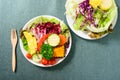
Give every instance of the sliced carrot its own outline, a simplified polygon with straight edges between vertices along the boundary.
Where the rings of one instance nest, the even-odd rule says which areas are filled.
[[[43,43],[48,37],[50,34],[45,34],[40,40],[37,45],[37,51],[39,52],[41,47]]]
[[[61,34],[58,36],[60,37],[60,41],[59,45],[64,45],[67,41],[66,36]]]
[[[39,43],[37,45],[37,51],[39,52],[41,47],[43,43],[44,42],[39,41]]]
[[[48,38],[49,34],[45,34],[41,39],[40,41],[43,42]]]

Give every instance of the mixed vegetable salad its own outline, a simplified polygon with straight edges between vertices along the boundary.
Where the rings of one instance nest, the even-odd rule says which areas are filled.
[[[113,31],[112,27],[112,23],[114,20],[117,14],[117,7],[114,0],[67,0],[65,7],[66,7],[66,15],[69,15],[74,21],[73,25],[74,29],[75,30],[79,31],[79,30],[85,33],[89,33],[89,37],[94,38],[101,38],[101,36],[107,33],[109,33]]]
[[[34,22],[29,23],[26,28],[21,30],[20,33],[20,37],[23,44],[24,49],[27,51],[26,56],[29,59],[37,63],[45,65],[54,65],[56,64],[58,59],[61,58],[65,57],[66,52],[68,47],[69,47],[70,33],[70,32],[67,26],[61,21],[53,17],[41,16],[37,18],[33,21]]]

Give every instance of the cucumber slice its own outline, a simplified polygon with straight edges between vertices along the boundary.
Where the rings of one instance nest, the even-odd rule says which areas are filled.
[[[42,55],[40,54],[38,54],[39,59],[41,62],[42,58]]]
[[[34,54],[32,57],[32,59],[33,61],[38,63],[39,62],[41,61],[42,57],[42,55],[40,54]]]
[[[48,38],[48,44],[54,47],[58,45],[59,45],[60,41],[60,37],[56,34],[51,34]]]

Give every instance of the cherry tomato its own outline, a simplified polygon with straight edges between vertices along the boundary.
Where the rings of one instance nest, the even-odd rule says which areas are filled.
[[[48,64],[48,60],[44,58],[42,58],[41,62],[43,65],[47,65]]]
[[[32,58],[32,55],[29,53],[27,53],[26,56],[29,60],[30,59]]]
[[[48,61],[49,66],[50,65],[54,65],[56,62],[56,60],[54,59],[52,59]]]

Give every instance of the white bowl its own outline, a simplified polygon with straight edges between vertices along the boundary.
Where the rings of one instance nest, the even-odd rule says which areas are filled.
[[[69,44],[69,48],[68,46],[67,50],[65,54],[65,57],[57,59],[57,60],[56,64],[52,65],[44,65],[40,63],[37,63],[32,60],[27,58],[26,55],[28,53],[23,47],[22,40],[20,38],[20,47],[23,54],[26,59],[31,63],[37,66],[44,67],[51,67],[56,65],[60,63],[67,57],[69,53],[71,48],[72,41],[71,32],[70,35],[69,42],[70,40]],[[22,29],[25,30],[28,26],[28,25],[38,18],[42,16],[45,17],[50,18],[54,18],[60,21],[60,23],[62,23],[64,22],[59,19],[55,17],[47,15],[42,15],[40,16],[35,17],[28,21]]]
[[[66,15],[67,22],[70,28],[75,34],[84,39],[91,40],[96,40],[96,38],[91,38],[89,35],[90,32],[85,33],[87,32],[83,32],[80,30],[75,30],[73,27],[74,21],[70,15]],[[117,13],[116,13],[113,21],[112,22],[112,26],[110,27],[114,28],[117,21],[118,15],[118,10],[117,8]],[[110,33],[105,33],[107,34],[104,34],[100,37],[102,38],[109,34]],[[116,3],[114,3],[116,7],[117,7]],[[65,3],[68,4],[68,1]]]

